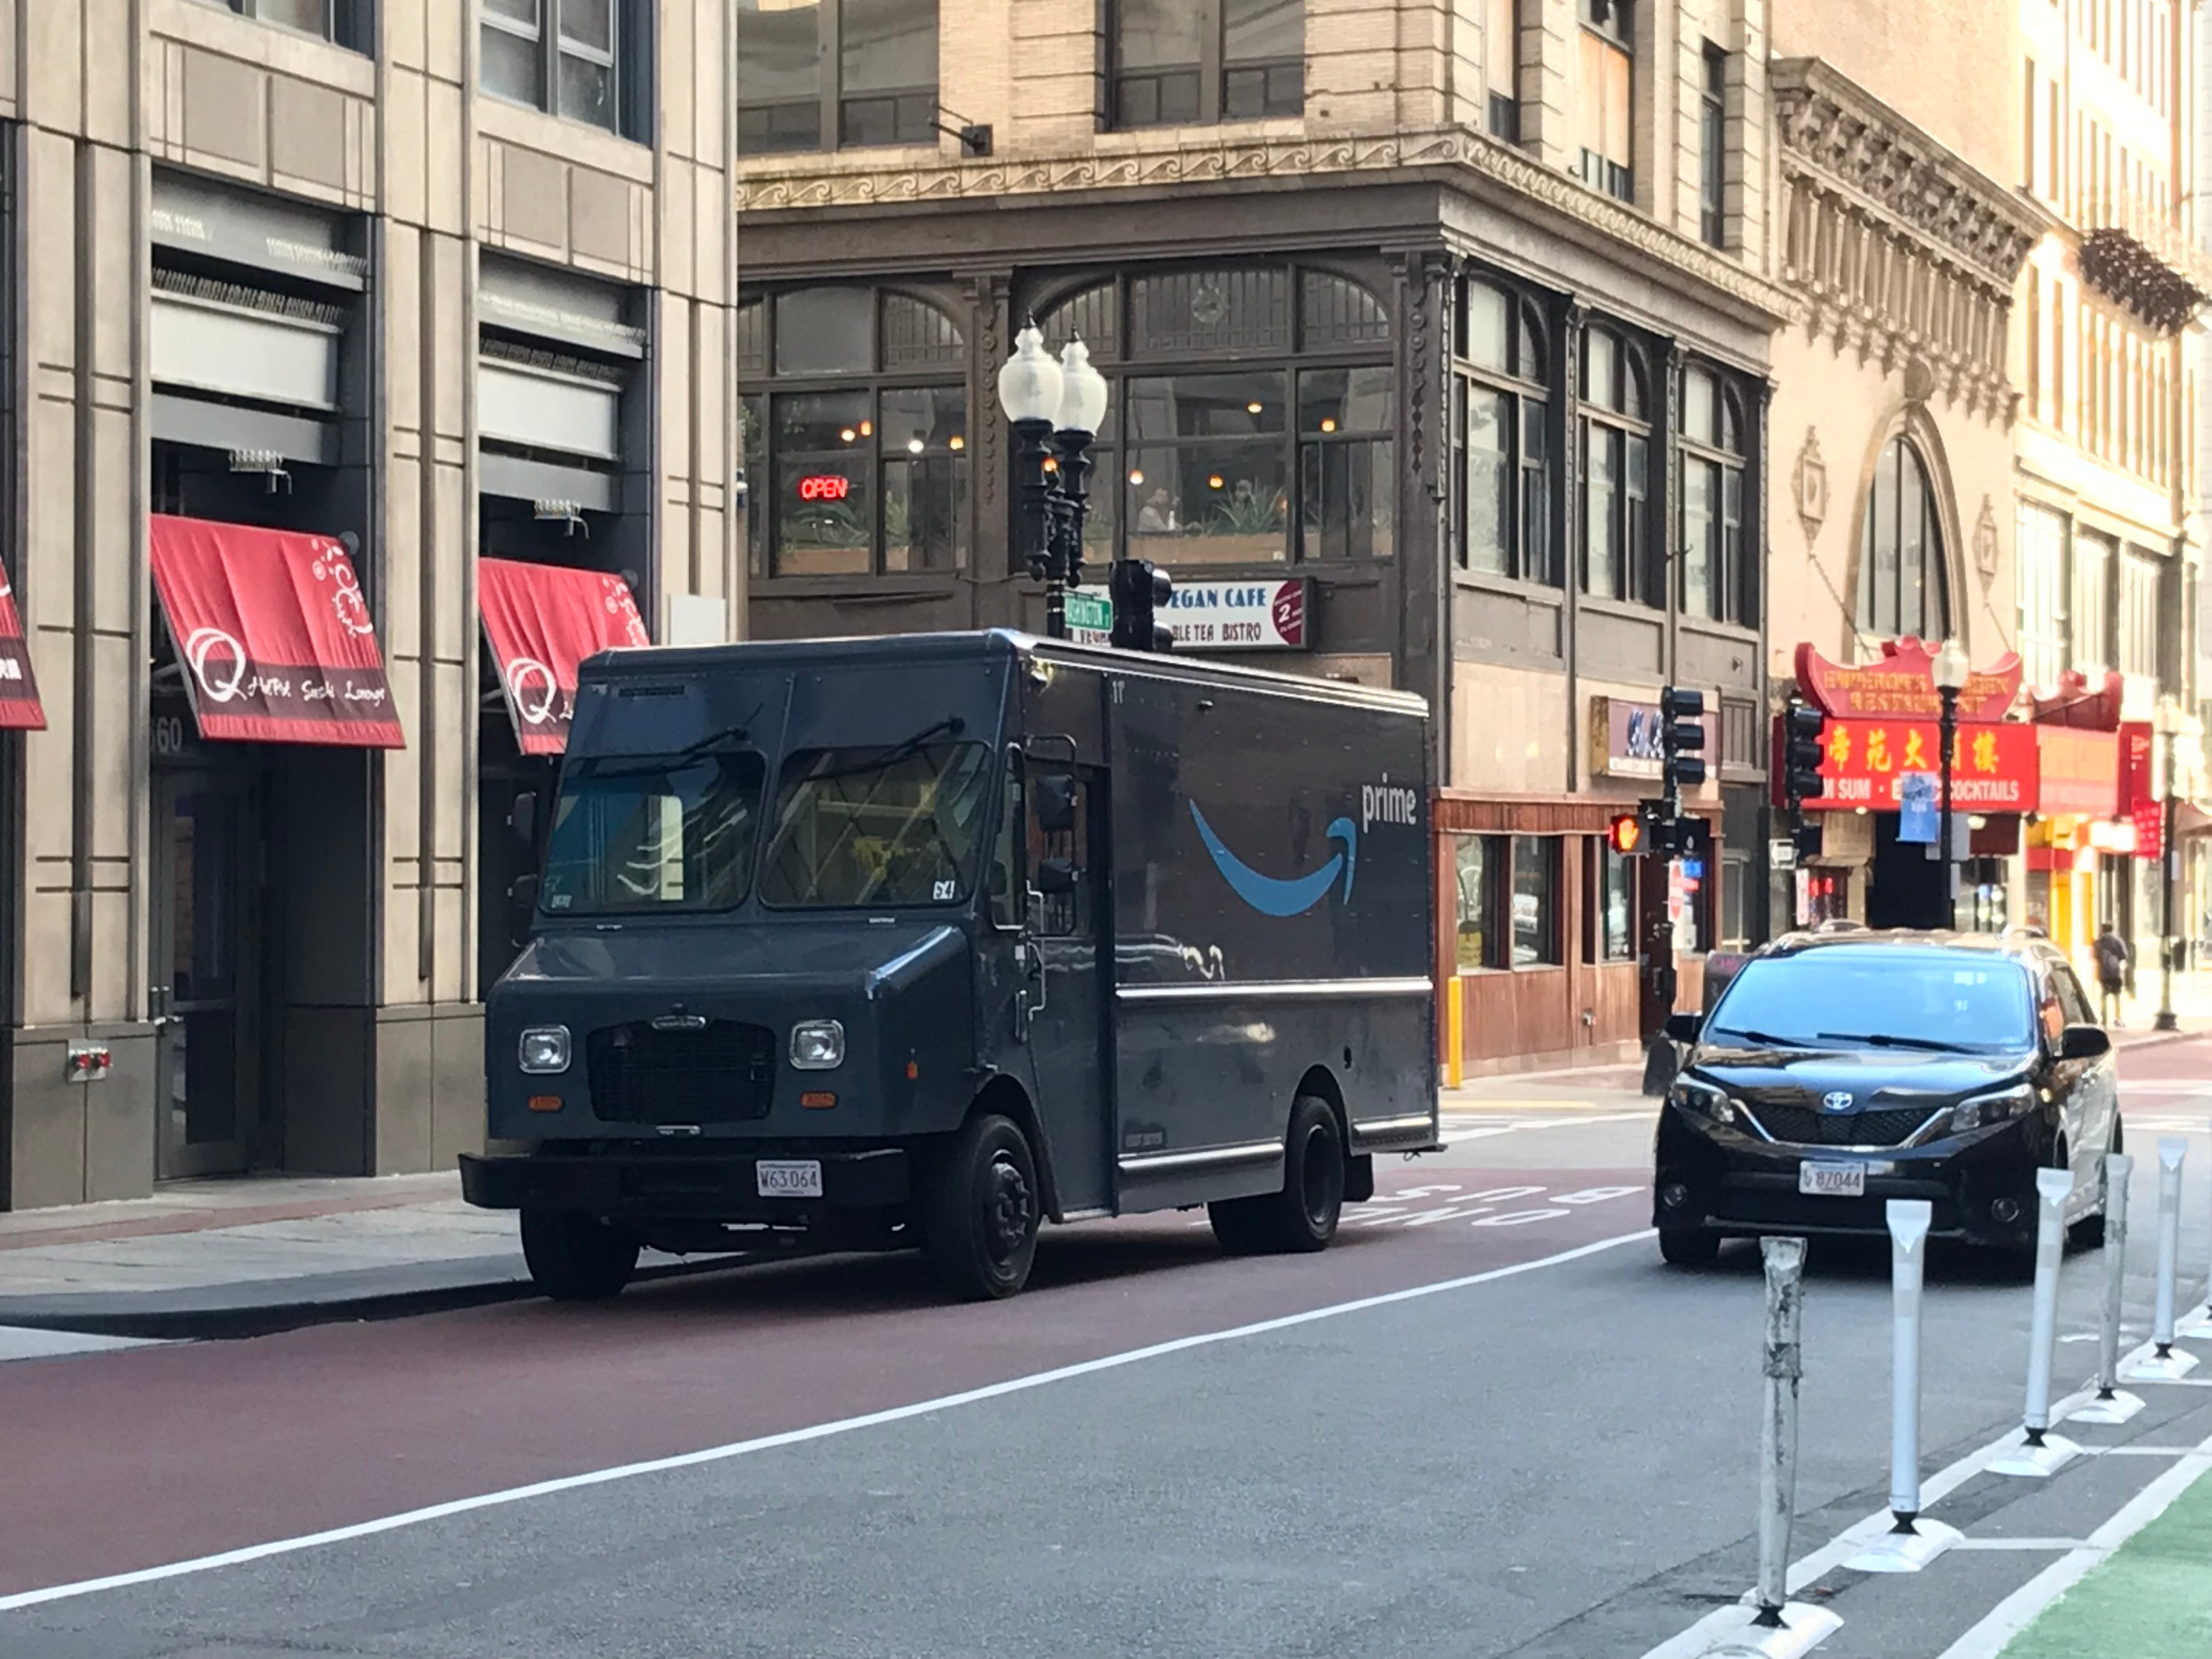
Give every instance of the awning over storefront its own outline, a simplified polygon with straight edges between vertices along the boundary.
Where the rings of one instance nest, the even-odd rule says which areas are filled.
[[[25,631],[14,599],[12,584],[4,568],[0,568],[0,729],[46,729],[46,723],[28,655]]]
[[[628,583],[618,575],[514,561],[478,560],[478,605],[520,747],[524,754],[557,755],[564,750],[581,660],[605,649],[644,647],[651,643]]]
[[[330,538],[158,514],[149,516],[149,545],[155,586],[178,651],[197,724],[204,738],[387,748],[404,745],[368,607],[343,544]]]

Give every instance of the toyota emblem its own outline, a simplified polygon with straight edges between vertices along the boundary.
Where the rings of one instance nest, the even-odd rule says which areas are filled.
[[[1855,1103],[1855,1097],[1848,1091],[1836,1091],[1824,1094],[1820,1101],[1823,1109],[1832,1112],[1845,1111],[1852,1108]]]

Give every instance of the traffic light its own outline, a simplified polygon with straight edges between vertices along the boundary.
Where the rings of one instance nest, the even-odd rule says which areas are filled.
[[[1646,832],[1643,816],[1638,812],[1624,812],[1613,817],[1608,823],[1607,841],[1613,853],[1623,857],[1641,856],[1645,851]]]
[[[1823,758],[1821,738],[1825,719],[1820,710],[1793,699],[1784,714],[1783,763],[1785,803],[1791,811],[1796,811],[1803,801],[1820,799],[1824,794],[1825,782],[1818,772]]]
[[[1113,611],[1109,643],[1119,648],[1165,653],[1173,647],[1172,632],[1157,617],[1169,605],[1173,591],[1172,579],[1147,561],[1124,559],[1114,564],[1109,584]]]
[[[1817,818],[1802,818],[1792,829],[1790,838],[1796,855],[1801,864],[1820,854],[1823,849],[1822,826]]]
[[[1704,724],[1705,700],[1701,690],[1668,686],[1662,690],[1661,700],[1663,788],[1670,800],[1678,799],[1681,790],[1703,785],[1706,778],[1706,765],[1701,756],[1705,742]]]

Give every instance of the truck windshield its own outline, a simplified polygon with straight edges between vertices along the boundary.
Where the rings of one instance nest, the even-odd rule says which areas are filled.
[[[597,757],[572,761],[564,771],[550,840],[540,898],[544,909],[556,914],[717,909],[741,903],[749,890],[766,765],[757,750],[727,748],[664,757]]]
[[[759,890],[764,904],[791,908],[898,907],[957,902],[967,891],[978,842],[987,834],[990,752],[986,744],[948,739],[941,742],[797,750],[787,761]]]

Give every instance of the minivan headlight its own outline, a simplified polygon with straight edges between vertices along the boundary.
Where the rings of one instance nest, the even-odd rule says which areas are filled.
[[[518,1045],[518,1064],[523,1073],[538,1076],[567,1073],[571,1062],[571,1036],[565,1024],[526,1028],[520,1032]]]
[[[1972,1098],[1952,1109],[1946,1123],[1946,1133],[1957,1134],[2023,1115],[2034,1108],[2037,1098],[2033,1087],[2023,1083],[2007,1089]]]
[[[1669,1097],[1672,1103],[1690,1114],[1704,1117],[1718,1125],[1732,1126],[1735,1120],[1735,1107],[1729,1097],[1721,1089],[1696,1079],[1677,1081]]]
[[[841,1023],[834,1019],[817,1019],[800,1023],[793,1029],[790,1044],[790,1060],[796,1069],[823,1072],[836,1068],[843,1063],[846,1052],[845,1031]]]

